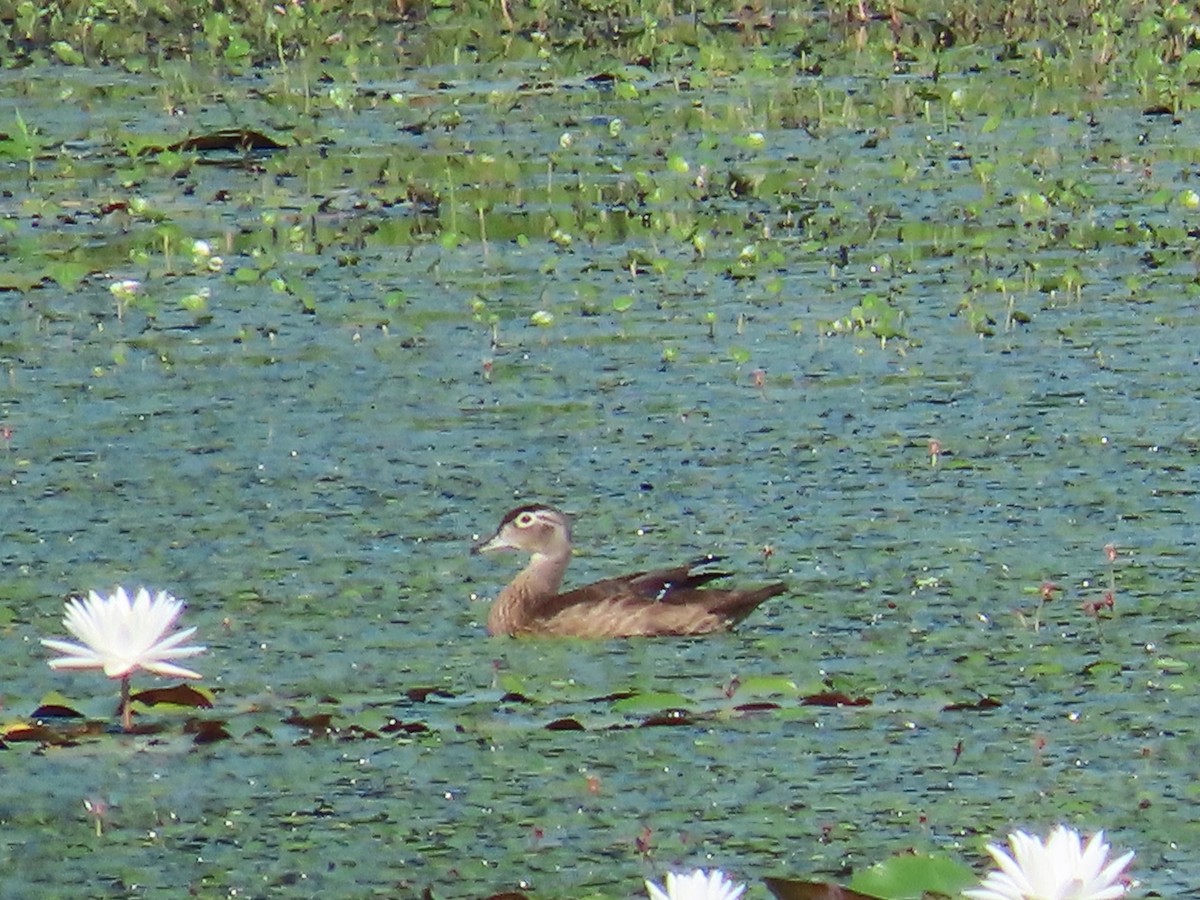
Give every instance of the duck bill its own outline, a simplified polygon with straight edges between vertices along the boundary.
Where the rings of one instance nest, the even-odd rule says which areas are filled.
[[[503,539],[500,533],[498,533],[474,545],[471,549],[471,555],[476,555],[500,550],[517,549]]]

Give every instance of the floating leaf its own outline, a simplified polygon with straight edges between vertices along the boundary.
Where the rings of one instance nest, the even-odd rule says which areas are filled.
[[[800,699],[802,705],[811,706],[839,707],[848,706],[854,707],[871,705],[871,700],[865,697],[853,698],[842,692],[830,691],[809,695]]]
[[[0,736],[11,742],[28,741],[44,741],[47,735],[54,733],[44,724],[20,721],[0,726]]]
[[[978,882],[974,872],[965,864],[947,857],[909,853],[896,855],[857,874],[850,883],[854,889],[894,900],[919,900],[929,894],[959,896],[964,889]]]
[[[621,697],[613,703],[613,711],[620,713],[640,713],[652,711],[659,711],[674,708],[687,707],[688,699],[679,694],[671,692],[647,692]]]
[[[52,726],[41,723],[19,722],[0,726],[0,737],[11,743],[30,742],[53,746],[70,746],[76,744],[79,738],[100,734],[106,727],[104,723],[93,721],[84,721]]]
[[[66,65],[75,66],[82,65],[86,62],[82,53],[65,41],[54,41],[50,48],[60,62]]]
[[[593,703],[612,703],[638,696],[636,691],[629,690],[615,692],[611,694],[591,698],[586,702]]]
[[[50,691],[43,696],[38,706],[32,713],[33,718],[81,718],[86,715],[78,710],[75,703],[58,691]]]
[[[331,729],[333,715],[329,713],[318,713],[310,716],[294,714],[282,720],[286,724],[307,729],[313,732],[328,733]]]
[[[1154,662],[1155,667],[1164,672],[1175,674],[1181,674],[1187,671],[1191,668],[1190,664],[1185,661],[1176,658],[1163,656],[1155,659]]]
[[[447,699],[454,699],[454,694],[438,687],[416,687],[405,690],[405,696],[410,700],[417,702],[429,702],[430,700]]]
[[[765,878],[764,882],[773,895],[780,900],[882,900],[877,897],[845,888],[834,883],[805,881],[775,878]]]
[[[92,271],[92,266],[70,260],[59,260],[47,264],[45,270],[45,276],[53,281],[66,291],[72,290],[79,286],[82,282]]]
[[[225,727],[226,723],[222,720],[208,720],[192,719],[184,724],[184,733],[193,735],[193,743],[200,745],[213,743],[231,738],[231,736]]]
[[[972,702],[958,702],[947,704],[942,707],[942,711],[986,711],[1001,708],[1003,704],[994,698],[986,696]]]
[[[53,704],[45,704],[36,708],[32,713],[32,717],[36,719],[53,718],[83,718],[84,714],[73,708],[68,706]]]
[[[535,702],[533,699],[520,692],[514,691],[507,691],[500,697],[500,702],[505,703],[516,703],[531,704]]]
[[[785,676],[752,676],[739,677],[737,684],[737,694],[763,695],[778,694],[789,696],[796,696],[800,691],[792,679]]]
[[[266,151],[285,149],[284,145],[258,131],[241,129],[226,129],[190,137],[169,145],[166,149],[173,151],[209,151],[222,150],[244,152],[251,150]],[[162,152],[147,148],[144,152]]]
[[[149,689],[135,693],[130,696],[131,701],[150,706],[165,704],[195,708],[211,708],[213,704],[213,699],[210,692],[188,684],[181,684],[172,687]]]
[[[568,717],[554,720],[546,725],[545,729],[549,731],[583,731],[587,729],[575,718]]]
[[[692,713],[685,709],[669,709],[657,715],[648,717],[640,723],[641,727],[676,726],[693,724],[694,720]]]
[[[760,701],[742,704],[734,707],[735,711],[745,714],[751,714],[776,710],[780,708],[779,704],[771,702]]]

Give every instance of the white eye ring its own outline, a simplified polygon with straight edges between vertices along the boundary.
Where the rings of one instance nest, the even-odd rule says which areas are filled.
[[[527,512],[519,515],[516,520],[517,527],[527,527],[534,523],[534,516]]]

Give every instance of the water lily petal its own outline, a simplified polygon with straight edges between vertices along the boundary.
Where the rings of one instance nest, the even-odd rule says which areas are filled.
[[[721,870],[717,869],[709,871],[697,869],[690,873],[670,873],[666,876],[665,890],[649,880],[645,881],[650,900],[738,900],[745,889],[744,885],[738,884],[727,878]]]
[[[1078,831],[1059,824],[1045,841],[1019,830],[1009,836],[1010,853],[997,845],[987,847],[1000,870],[989,873],[979,887],[963,892],[963,896],[975,900],[1115,900],[1125,895],[1128,888],[1118,880],[1134,854],[1129,852],[1105,866],[1110,848],[1101,831],[1092,836],[1085,847]]]
[[[111,678],[124,677],[139,669],[170,677],[199,678],[200,674],[172,662],[204,652],[204,646],[180,646],[195,634],[195,627],[169,633],[185,606],[167,592],[152,593],[141,587],[131,599],[123,587],[119,587],[107,598],[91,590],[86,598],[73,598],[67,602],[63,625],[80,643],[48,639],[42,640],[43,645],[63,655],[48,662],[55,669],[98,669]]]

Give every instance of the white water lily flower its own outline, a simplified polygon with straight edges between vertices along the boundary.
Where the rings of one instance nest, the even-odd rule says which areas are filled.
[[[67,602],[63,624],[81,643],[47,639],[40,641],[45,646],[64,655],[50,660],[49,665],[55,669],[101,669],[109,678],[125,678],[138,669],[171,677],[200,678],[200,674],[170,661],[204,653],[204,646],[179,646],[194,634],[195,627],[168,634],[184,607],[182,602],[162,590],[153,596],[144,588],[140,588],[132,602],[123,588],[118,587],[114,594],[105,598],[92,590],[87,598],[73,598]]]
[[[1011,855],[998,845],[987,847],[1000,869],[989,873],[979,888],[965,891],[963,896],[972,900],[1114,900],[1125,895],[1128,888],[1118,880],[1135,854],[1131,851],[1106,864],[1110,847],[1104,840],[1103,831],[1098,832],[1083,846],[1080,834],[1067,826],[1058,825],[1044,843],[1040,838],[1018,830],[1010,835]]]
[[[697,869],[689,874],[670,873],[666,876],[665,889],[647,879],[646,887],[651,900],[739,900],[746,887],[729,880],[720,869],[707,872],[702,869]]]
[[[130,301],[141,288],[141,282],[131,279],[126,279],[112,283],[109,289],[116,299],[125,302]]]

